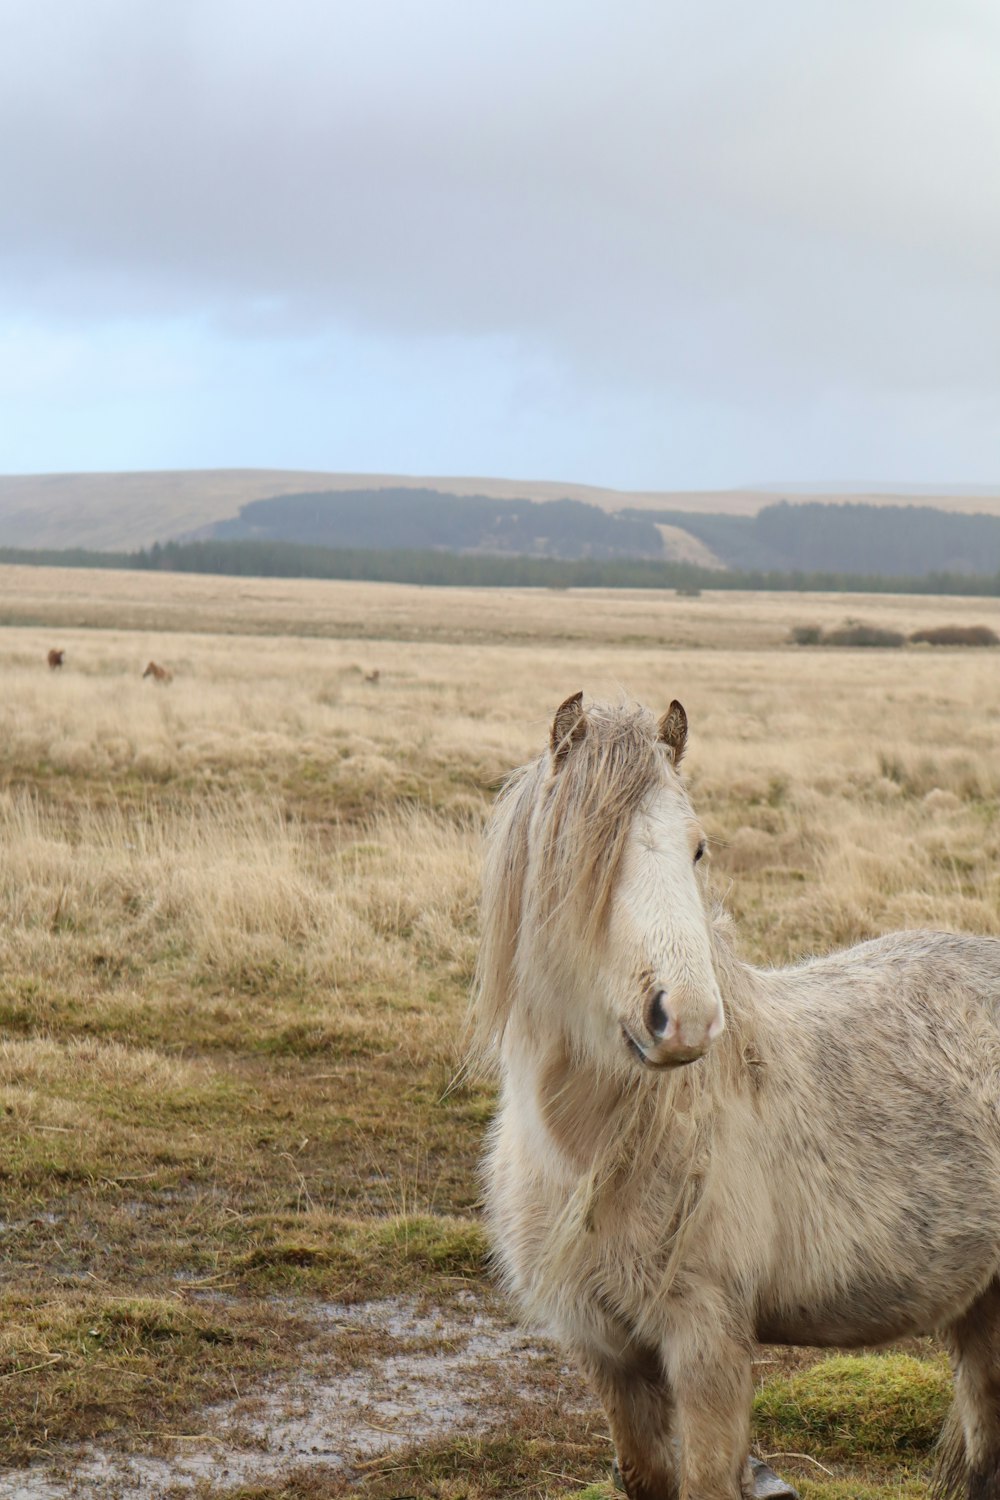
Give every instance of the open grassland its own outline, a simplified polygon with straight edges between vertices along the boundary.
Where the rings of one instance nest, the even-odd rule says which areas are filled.
[[[909,635],[914,630],[946,624],[1000,626],[1000,599],[889,595],[713,593],[694,599],[667,591],[612,589],[493,589],[253,578],[0,565],[0,626],[44,627],[46,645],[67,646],[76,658],[80,631],[128,632],[117,637],[123,653],[106,671],[185,651],[172,637],[184,633],[272,636],[345,641],[377,666],[381,653],[390,661],[395,643],[434,642],[478,647],[522,644],[542,654],[575,644],[633,649],[765,649],[785,644],[793,627],[814,625],[824,631],[843,625],[846,616]],[[219,642],[219,649],[234,658],[230,668],[243,680],[254,675],[253,656],[238,664],[232,644]],[[284,666],[285,642],[258,643],[264,675],[268,658],[278,653]],[[81,672],[100,670],[86,651],[75,663]],[[24,636],[25,662],[31,661],[37,637]],[[617,661],[631,681],[631,656]]]
[[[0,1196],[0,1462],[69,1464],[83,1441],[170,1454],[205,1427],[204,1407],[300,1369],[320,1347],[315,1309],[395,1298],[460,1319],[490,1304],[477,1212],[476,1160],[493,1101],[488,1083],[461,1074],[466,999],[476,948],[476,895],[481,821],[501,776],[543,744],[554,706],[570,692],[684,702],[693,728],[688,774],[712,841],[713,866],[751,960],[777,963],[906,925],[997,932],[1000,894],[1000,653],[951,650],[815,651],[785,645],[792,624],[838,625],[842,598],[493,592],[0,569],[0,608]],[[374,1456],[352,1474],[296,1464],[202,1494],[256,1500],[359,1497],[608,1494],[605,1426],[557,1360],[538,1361],[529,1395],[498,1378],[478,1427]],[[813,1499],[922,1494],[948,1381],[931,1348],[842,1364],[761,1352],[756,1441]],[[986,600],[851,599],[851,614],[905,631],[943,623],[1000,625],[1000,608]],[[398,1355],[391,1331],[322,1334],[323,1367],[348,1372]],[[168,688],[140,678],[150,656],[176,672]],[[44,666],[49,646],[67,649],[61,672]]]

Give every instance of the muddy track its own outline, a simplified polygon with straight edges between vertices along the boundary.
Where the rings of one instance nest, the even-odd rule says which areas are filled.
[[[295,1379],[268,1382],[202,1411],[181,1434],[150,1434],[147,1447],[127,1452],[94,1445],[62,1454],[57,1461],[0,1474],[2,1500],[62,1500],[99,1495],[104,1500],[150,1500],[154,1497],[181,1496],[206,1482],[224,1493],[228,1487],[277,1479],[284,1473],[314,1466],[348,1477],[370,1459],[395,1449],[452,1438],[456,1433],[482,1434],[502,1426],[517,1407],[557,1395],[564,1409],[593,1410],[589,1396],[552,1347],[503,1322],[470,1295],[446,1311],[397,1300],[354,1305],[318,1304],[309,1311],[314,1333]]]

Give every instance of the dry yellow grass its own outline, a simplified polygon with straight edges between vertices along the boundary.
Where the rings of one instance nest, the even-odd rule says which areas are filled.
[[[785,645],[792,623],[836,624],[848,613],[905,630],[940,622],[1000,624],[994,601],[460,591],[5,569],[4,615],[29,623],[0,629],[0,1103],[8,1123],[0,1169],[11,1335],[0,1349],[5,1395],[17,1417],[0,1451],[17,1458],[103,1430],[109,1411],[127,1436],[148,1421],[149,1387],[121,1373],[167,1368],[178,1409],[223,1385],[234,1361],[255,1369],[289,1356],[294,1333],[277,1325],[266,1350],[249,1337],[253,1299],[275,1288],[358,1296],[413,1283],[446,1298],[457,1264],[475,1266],[475,1159],[491,1100],[473,1081],[447,1092],[459,1066],[467,984],[474,958],[480,823],[500,776],[543,744],[554,706],[570,692],[684,702],[693,728],[688,773],[713,846],[714,867],[750,958],[774,963],[900,926],[930,925],[996,932],[1000,899],[1000,723],[992,652],[799,650]],[[122,1353],[113,1402],[84,1334],[111,1307],[141,1291],[154,1311]],[[181,1285],[209,1278],[229,1289],[235,1311],[214,1312],[233,1344],[167,1315]],[[176,672],[166,689],[139,677],[150,655]],[[44,657],[50,645],[67,647],[66,667],[50,673]],[[396,1254],[401,1243],[430,1245],[419,1261]],[[417,1214],[419,1236],[397,1230]]]
[[[0,565],[0,626],[25,627],[17,659],[33,665],[38,647],[68,646],[67,666],[86,672],[92,659],[86,648],[89,630],[128,632],[119,666],[134,664],[140,673],[150,656],[173,665],[176,633],[243,634],[350,642],[366,663],[391,662],[396,643],[419,641],[482,647],[520,644],[534,651],[550,652],[572,644],[627,648],[760,650],[784,645],[792,625],[810,624],[832,629],[850,617],[905,632],[939,624],[983,624],[1000,629],[1000,600],[928,596],[707,592],[695,600],[659,590],[618,590],[429,588],[414,585],[241,578]],[[255,645],[266,662],[284,654],[281,639]],[[240,675],[253,676],[254,656],[244,658]],[[217,645],[221,654],[239,654],[225,640]],[[618,662],[628,679],[628,658]],[[321,665],[325,643],[312,664]]]

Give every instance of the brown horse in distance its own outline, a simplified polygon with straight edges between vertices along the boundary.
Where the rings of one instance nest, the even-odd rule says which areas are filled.
[[[151,676],[156,682],[167,684],[173,680],[173,673],[168,669],[161,666],[153,661],[150,661],[147,666],[143,674],[144,679]]]
[[[62,667],[64,662],[65,650],[50,649],[47,654],[47,662],[50,669],[54,670]]]

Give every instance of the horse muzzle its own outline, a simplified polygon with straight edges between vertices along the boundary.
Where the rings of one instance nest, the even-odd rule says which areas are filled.
[[[725,1021],[720,1002],[715,1004],[714,1010],[707,1020],[691,1020],[681,1017],[671,1006],[665,991],[657,990],[646,1006],[644,1020],[651,1041],[641,1041],[623,1021],[622,1033],[630,1050],[644,1066],[663,1069],[687,1065],[702,1057],[725,1028]]]

